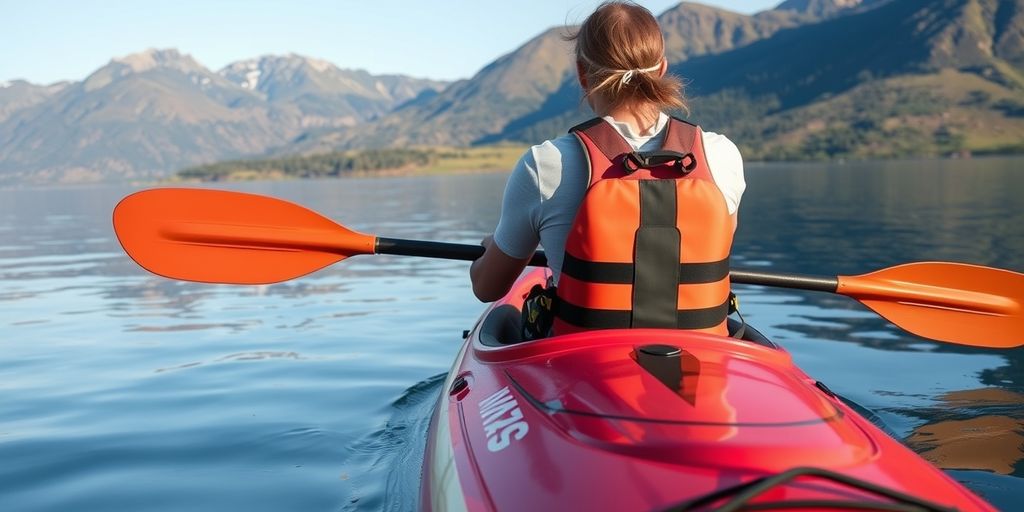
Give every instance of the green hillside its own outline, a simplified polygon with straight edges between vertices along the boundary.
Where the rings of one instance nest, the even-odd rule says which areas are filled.
[[[1022,79],[1020,26],[1024,9],[1022,0],[941,0],[925,3],[908,0],[891,2],[873,10],[794,29],[725,54],[691,60],[676,66],[676,71],[692,77],[693,118],[707,128],[729,134],[751,159],[788,160],[958,155],[970,153],[1017,152],[1024,150],[1024,83]]]
[[[302,156],[290,156],[278,158],[228,161],[194,167],[181,171],[174,177],[174,181],[231,181],[308,178],[330,178],[395,173],[418,173],[490,171],[510,169],[525,150],[523,146],[502,145],[474,148],[445,148],[441,147],[393,148],[342,151]]]
[[[972,154],[1024,152],[1024,102],[1019,91],[989,81],[976,74],[945,69],[935,74],[904,76],[867,82],[836,96],[801,107],[777,113],[757,115],[758,107],[767,112],[772,105],[751,103],[747,111],[756,115],[732,117],[721,129],[737,142],[746,158],[757,160],[804,160],[850,158],[889,158],[913,156],[962,156]],[[717,118],[715,111],[729,110],[738,103],[727,92],[698,100],[695,108],[698,117]]]
[[[674,73],[686,79],[691,119],[708,130],[728,134],[751,160],[902,157],[1021,151],[1024,129],[1020,105],[1024,104],[1024,0],[870,0],[864,1],[811,0],[785,2],[779,9],[747,16],[697,4],[683,3],[660,16]],[[411,104],[357,130],[336,132],[302,142],[304,151],[426,143],[472,145],[512,142],[528,144],[555,137],[592,115],[581,100],[581,93],[571,72],[571,49],[560,41],[557,29],[542,35],[484,69],[477,77],[458,83],[425,103]],[[561,82],[549,80],[530,88],[531,79],[548,69],[547,78],[561,77]],[[529,91],[534,94],[512,94],[502,91]]]

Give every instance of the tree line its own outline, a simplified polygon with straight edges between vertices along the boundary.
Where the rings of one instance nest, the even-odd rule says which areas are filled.
[[[279,175],[283,177],[300,178],[338,177],[355,172],[419,168],[429,166],[437,161],[439,155],[431,150],[399,148],[391,149],[371,149],[356,151],[341,151],[312,155],[299,155],[257,160],[237,160],[220,162],[188,168],[179,172],[177,177],[188,180],[218,181],[227,179],[242,173],[248,173],[266,176]]]

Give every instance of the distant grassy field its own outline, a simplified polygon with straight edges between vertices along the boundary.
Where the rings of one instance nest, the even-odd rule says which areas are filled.
[[[437,160],[421,169],[420,172],[427,173],[441,173],[483,171],[502,171],[511,169],[526,150],[527,146],[511,145],[496,145],[467,148],[454,148],[434,149],[438,156]]]
[[[370,149],[264,159],[226,161],[185,169],[176,174],[172,181],[230,181],[277,180],[303,178],[322,178],[352,176],[455,173],[462,172],[489,172],[511,170],[527,147],[512,145],[495,145],[467,148],[442,147],[418,148]]]

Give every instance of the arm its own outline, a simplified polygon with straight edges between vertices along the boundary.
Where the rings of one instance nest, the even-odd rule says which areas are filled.
[[[534,158],[531,151],[527,151],[514,168],[506,184],[501,209],[501,215],[493,236],[486,237],[481,243],[485,250],[484,254],[471,265],[470,274],[474,293],[483,303],[497,300],[505,295],[530,260],[539,243],[538,222],[540,203],[540,194]]]
[[[501,251],[493,241],[492,236],[488,236],[480,243],[486,248],[483,256],[472,263],[470,270],[473,291],[476,297],[483,302],[491,302],[499,299],[507,293],[514,282],[526,266],[532,255],[525,258],[514,258]]]

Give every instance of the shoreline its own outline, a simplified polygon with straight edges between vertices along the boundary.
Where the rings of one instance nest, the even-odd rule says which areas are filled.
[[[187,184],[220,183],[271,182],[328,180],[327,181],[350,179],[398,178],[407,177],[462,175],[489,174],[511,172],[512,166],[506,168],[446,169],[427,168],[423,169],[390,169],[351,171],[337,176],[291,176],[280,173],[265,173],[265,175],[257,175],[224,179],[205,180],[196,178],[181,178],[173,177],[155,182],[161,184]]]
[[[206,180],[192,178],[186,179],[171,176],[163,178],[143,179],[133,179],[121,181],[98,181],[0,184],[0,190],[23,190],[65,188],[80,188],[114,186],[119,185],[136,188],[183,185],[192,186],[206,184],[220,184],[258,182],[272,182],[306,180],[335,180],[351,178],[363,179],[372,178],[392,178],[426,176],[486,174],[505,172],[511,172],[514,163],[506,167],[458,168],[447,169],[432,167],[413,169],[392,169],[353,171],[337,176],[323,176],[307,177],[282,175],[278,176],[254,176],[243,179],[228,179]],[[975,154],[968,158],[956,158],[945,156],[927,156],[880,159],[799,160],[793,161],[771,160],[744,161],[745,168],[766,168],[780,166],[798,166],[802,167],[823,166],[837,166],[871,162],[882,163],[947,161],[959,160],[967,163],[973,161],[995,159],[1024,159],[1024,153]]]
[[[509,145],[504,144],[476,147],[419,147],[370,149],[339,151],[306,155],[295,155],[272,158],[238,160],[217,162],[184,169],[167,178],[172,182],[201,182],[275,180],[383,176],[387,177],[475,172],[485,172],[511,170],[528,147],[524,145]]]

